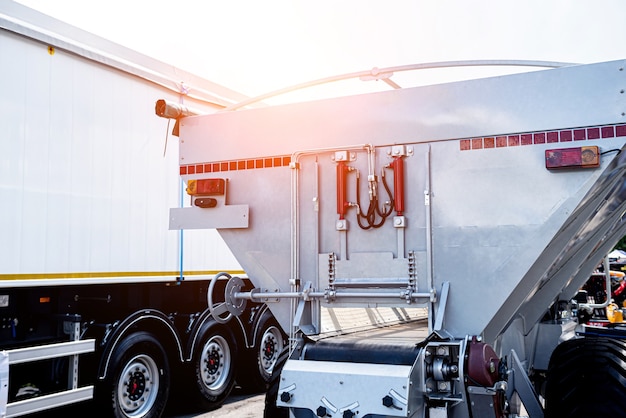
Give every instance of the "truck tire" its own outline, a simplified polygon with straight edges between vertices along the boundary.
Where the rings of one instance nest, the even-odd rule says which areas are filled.
[[[263,315],[259,322],[254,340],[256,345],[253,350],[248,353],[243,365],[239,370],[237,381],[244,391],[250,393],[256,393],[265,391],[270,380],[277,361],[286,344],[286,339],[277,322],[267,310]]]
[[[136,332],[126,337],[114,350],[111,357],[110,370],[103,384],[104,393],[108,399],[108,403],[103,396],[104,407],[109,411],[107,415],[119,418],[155,418],[160,417],[166,405],[169,396],[170,382],[170,371],[168,359],[164,349],[157,339],[152,334],[145,332]]]
[[[235,384],[235,362],[237,347],[232,333],[228,328],[217,323],[212,323],[202,332],[193,354],[192,363],[192,376],[191,380],[195,386],[191,393],[196,395],[197,400],[204,409],[209,410],[218,408],[230,394]]]
[[[552,354],[549,366],[546,385],[546,417],[568,417],[573,418],[580,417],[601,416],[606,417],[623,415],[626,402],[626,371],[624,367],[626,363],[626,341],[608,338],[582,338],[567,341],[559,345]]]
[[[274,367],[272,375],[268,383],[268,389],[265,398],[264,418],[289,418],[289,409],[287,408],[278,407],[276,403],[278,396],[281,372],[289,356],[288,348],[285,348],[280,354]]]

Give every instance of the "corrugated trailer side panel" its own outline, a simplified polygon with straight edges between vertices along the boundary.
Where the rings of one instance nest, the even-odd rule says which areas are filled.
[[[169,146],[164,156],[168,122],[154,117],[151,110],[157,98],[165,97],[178,102],[179,97],[147,81],[7,31],[1,31],[0,50],[3,56],[3,76],[0,81],[0,122],[4,128],[4,140],[0,141],[0,199],[4,215],[0,220],[0,274],[67,274],[103,272],[113,275],[123,272],[177,272],[180,268],[179,232],[168,231],[168,207],[180,205],[180,184],[174,173],[178,171],[176,137],[168,137]],[[194,240],[193,251],[184,253],[184,269],[191,270],[239,269],[237,263],[216,234],[185,234],[185,241]],[[206,112],[214,110],[204,105]]]

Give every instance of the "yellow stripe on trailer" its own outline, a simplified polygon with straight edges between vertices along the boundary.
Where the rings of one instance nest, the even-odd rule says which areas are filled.
[[[127,283],[140,282],[144,283],[149,282],[177,282],[180,274],[180,271],[170,271],[138,272],[84,272],[62,273],[37,273],[15,274],[0,274],[0,288],[13,287],[47,286],[60,285],[77,285],[100,284]],[[183,271],[184,281],[207,280],[212,278],[222,271],[214,270],[195,270],[193,271]],[[223,270],[231,275],[235,275],[243,277],[248,277],[243,270]]]

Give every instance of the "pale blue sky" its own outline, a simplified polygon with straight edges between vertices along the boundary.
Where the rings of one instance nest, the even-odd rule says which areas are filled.
[[[249,95],[255,95],[301,82],[333,75],[381,67],[437,61],[487,59],[521,59],[578,62],[584,63],[626,58],[626,0],[532,0],[528,1],[440,0],[320,0],[310,1],[288,0],[184,0],[170,1],[118,0],[96,1],[74,0],[18,0],[23,4],[128,47]]]

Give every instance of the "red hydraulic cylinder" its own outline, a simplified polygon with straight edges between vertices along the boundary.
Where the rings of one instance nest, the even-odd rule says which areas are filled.
[[[349,203],[346,198],[347,194],[347,175],[349,168],[344,161],[339,161],[336,168],[337,178],[337,211],[340,220],[345,219],[345,215],[349,206]]]
[[[391,166],[393,170],[394,174],[394,206],[398,216],[402,216],[404,209],[404,162],[402,157],[394,157]]]

